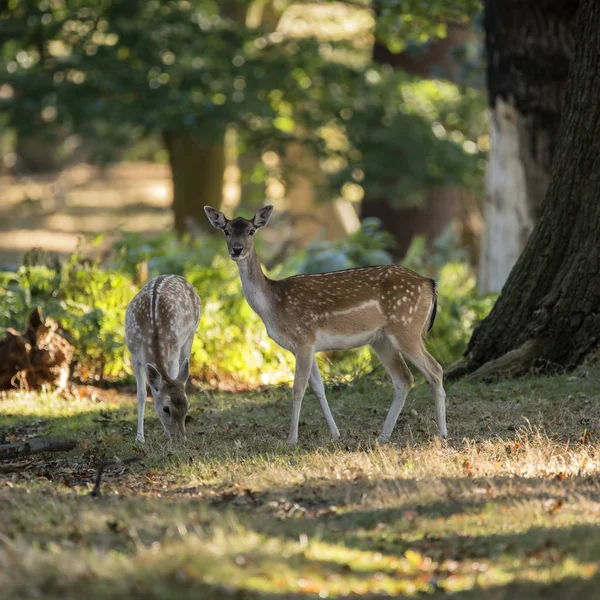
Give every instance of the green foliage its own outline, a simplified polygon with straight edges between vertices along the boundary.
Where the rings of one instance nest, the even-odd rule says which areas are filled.
[[[358,267],[392,263],[392,257],[389,251],[396,244],[392,235],[380,229],[379,220],[374,218],[362,220],[360,230],[342,239],[334,241],[319,241],[313,242],[303,251],[298,252],[288,263],[286,267],[286,274],[301,273],[315,273],[340,270]]]
[[[448,365],[457,360],[466,349],[475,325],[489,313],[493,306],[497,295],[491,294],[481,298],[477,292],[475,276],[473,271],[466,263],[447,263],[439,270],[438,281],[439,290],[438,299],[438,309],[434,326],[428,336],[428,347],[431,353],[444,365]]]
[[[22,330],[29,312],[36,306],[42,306],[44,315],[56,319],[75,348],[76,372],[85,380],[104,377],[120,379],[131,375],[124,338],[125,308],[137,290],[132,273],[133,260],[124,258],[121,244],[117,266],[81,265],[74,259],[59,272],[42,267],[22,268],[16,273],[0,273],[0,285],[5,291],[0,297],[0,329],[11,327]],[[150,277],[157,275],[165,264],[172,268],[165,272],[181,273],[193,284],[203,301],[203,315],[193,348],[193,373],[214,382],[222,381],[252,383],[271,383],[287,376],[290,357],[268,339],[264,326],[245,301],[237,273],[233,271],[230,261],[215,255],[205,266],[191,263],[190,255],[194,246],[175,243],[174,236],[165,236],[153,242],[154,251],[163,255],[161,260],[153,264],[150,256]]]
[[[482,4],[480,0],[373,0],[372,4],[378,14],[376,34],[378,41],[384,44],[392,53],[400,53],[411,45],[422,44],[432,38],[446,37],[446,23],[466,23],[477,12],[481,10]]]
[[[0,273],[0,289],[4,290],[0,298],[0,330],[12,327],[18,330],[23,330],[28,315],[36,306],[41,306],[45,317],[52,317],[59,323],[76,350],[74,357],[82,377],[86,379],[100,376],[121,377],[126,368],[124,353],[124,334],[123,327],[125,307],[136,291],[132,282],[124,273],[103,269],[96,265],[80,265],[76,256],[58,272],[41,266],[33,267],[21,267],[17,273]]]
[[[323,42],[314,37],[297,38],[245,26],[244,14],[250,2],[200,0],[188,1],[105,0],[94,3],[77,1],[12,0],[0,8],[0,69],[6,76],[0,97],[0,124],[17,129],[20,135],[65,137],[72,132],[97,141],[92,151],[104,161],[113,149],[139,144],[149,150],[146,140],[165,131],[185,130],[205,138],[221,138],[227,126],[237,124],[241,148],[262,153],[270,148],[284,155],[286,146],[293,140],[309,145],[321,160],[330,188],[322,197],[329,198],[349,183],[362,186],[369,197],[389,196],[404,204],[418,202],[423,188],[455,183],[472,187],[481,184],[482,165],[475,143],[484,128],[484,102],[477,92],[445,83],[421,82],[370,64],[368,60],[352,65],[331,58],[334,45],[342,54],[349,41]],[[466,18],[476,2],[468,0],[459,3],[388,0],[373,4],[390,45],[439,34],[446,19]],[[267,173],[256,168],[252,177],[263,181]],[[285,3],[277,3],[277,10],[283,10]]]
[[[265,327],[246,302],[236,268],[215,241],[178,241],[174,234],[163,234],[151,241],[143,241],[132,233],[116,244],[111,260],[106,264],[84,262],[76,255],[58,271],[43,267],[21,267],[17,273],[0,273],[0,331],[10,327],[23,330],[28,314],[37,306],[41,306],[44,314],[57,320],[75,348],[75,371],[82,380],[105,378],[117,380],[132,376],[124,339],[125,308],[139,287],[136,282],[142,264],[146,264],[149,278],[165,272],[182,274],[192,283],[202,299],[203,313],[193,348],[192,373],[214,384],[239,385],[277,382],[290,379],[293,357],[268,338]],[[459,258],[450,242],[438,250],[439,256],[428,254],[418,239],[409,252],[407,264],[428,275],[439,274],[439,309],[435,326],[430,335],[430,345],[435,356],[446,364],[457,358],[464,349],[474,326],[492,308],[493,297],[478,299],[473,271],[463,262],[451,262],[439,268],[444,256]],[[392,245],[390,237],[380,230],[376,220],[365,220],[361,230],[342,241],[314,243],[291,260],[285,271],[277,276],[391,263],[390,249]],[[322,365],[328,380],[358,375],[370,365],[369,349],[336,354]]]
[[[487,132],[487,108],[484,98],[474,90],[463,90],[450,82],[416,79],[385,67],[367,69],[348,106],[341,110],[340,128],[351,142],[350,146],[331,150],[330,155],[341,167],[332,177],[335,187],[342,187],[347,181],[361,185],[369,198],[392,198],[399,205],[419,204],[424,190],[447,185],[457,185],[474,190],[482,188],[485,161],[477,140]]]

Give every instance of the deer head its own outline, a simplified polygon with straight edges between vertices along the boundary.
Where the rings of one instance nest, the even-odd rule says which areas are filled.
[[[209,206],[204,207],[205,212],[210,222],[214,227],[223,231],[227,241],[227,245],[230,257],[235,261],[246,258],[254,248],[253,237],[258,230],[268,224],[273,211],[273,205],[268,205],[258,210],[251,221],[240,217],[229,220],[219,211]]]
[[[169,439],[185,436],[185,420],[189,407],[189,402],[185,392],[185,387],[189,374],[189,363],[187,359],[182,363],[177,379],[162,376],[156,367],[150,364],[146,364],[146,375],[154,401],[154,409],[163,426],[165,434]]]

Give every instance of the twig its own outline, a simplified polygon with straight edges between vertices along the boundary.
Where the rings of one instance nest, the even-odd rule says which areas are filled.
[[[99,497],[101,493],[100,489],[102,476],[106,468],[117,466],[131,464],[129,463],[137,462],[141,460],[139,457],[131,457],[126,459],[114,461],[107,461],[101,464],[99,467],[94,488],[89,494],[93,497]]]

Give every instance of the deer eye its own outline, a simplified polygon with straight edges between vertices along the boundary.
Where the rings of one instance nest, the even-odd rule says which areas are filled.
[[[170,407],[166,406],[164,407],[163,408],[163,412],[169,415],[171,414],[171,412]]]
[[[249,235],[249,236],[253,236],[255,234],[255,230],[250,230]]]
[[[230,235],[229,231],[225,230],[224,233],[226,237],[229,237]]]

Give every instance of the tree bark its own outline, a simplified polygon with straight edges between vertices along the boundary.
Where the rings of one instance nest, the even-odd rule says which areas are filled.
[[[25,441],[15,442],[3,445],[0,445],[0,460],[6,460],[46,452],[69,451],[73,449],[77,444],[77,440],[65,440],[40,437],[42,438],[35,438]]]
[[[492,312],[476,329],[468,347],[463,364],[453,370],[449,376],[458,376],[475,371],[485,364],[505,356],[512,351],[519,350],[524,357],[519,372],[529,370],[536,363],[541,368],[571,368],[579,364],[587,354],[597,347],[600,340],[600,248],[598,233],[600,218],[600,91],[600,4],[595,0],[581,0],[577,14],[575,54],[567,86],[566,101],[551,179],[539,220],[520,258],[512,271]]]
[[[39,306],[30,313],[25,331],[21,334],[11,328],[7,329],[4,338],[0,339],[0,391],[15,388],[23,388],[29,390],[40,389],[45,386],[52,385],[61,390],[67,386],[70,374],[70,366],[74,349],[72,345],[59,333],[59,325],[52,319],[43,319]]]
[[[487,81],[491,111],[490,127],[491,145],[486,178],[485,231],[479,267],[479,288],[482,293],[499,292],[523,249],[539,216],[540,209],[548,184],[562,114],[569,66],[574,52],[574,24],[578,0],[485,0],[485,25],[488,60]]]
[[[225,150],[223,141],[205,142],[187,132],[163,132],[164,143],[167,149],[172,173],[174,224],[175,230],[181,234],[190,231],[189,220],[193,219],[193,226],[204,234],[212,235],[215,230],[208,224],[202,207],[207,204],[220,207],[223,196],[223,181],[225,165]]]

